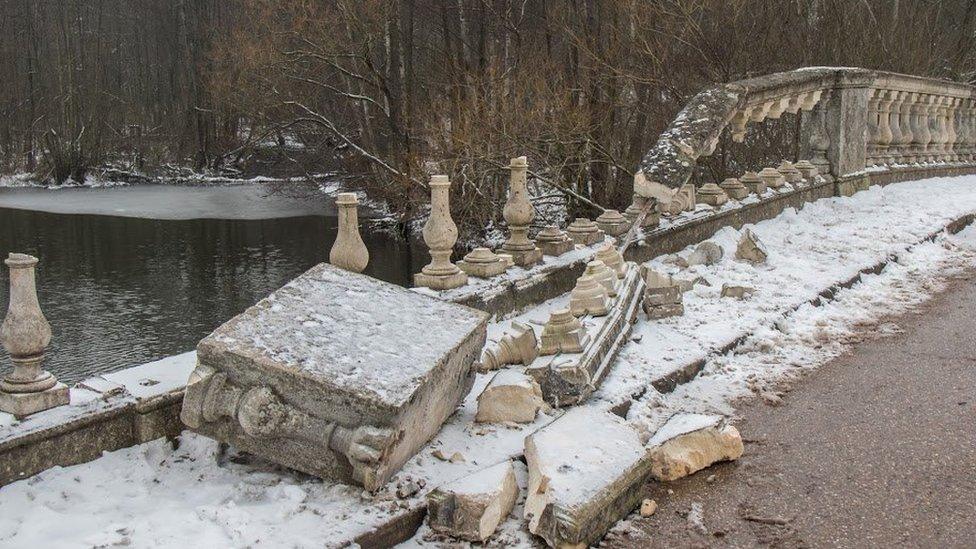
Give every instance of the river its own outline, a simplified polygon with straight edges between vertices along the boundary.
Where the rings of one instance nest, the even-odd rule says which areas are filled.
[[[337,217],[332,201],[289,198],[270,194],[262,185],[196,188],[156,185],[97,189],[0,189],[0,253],[23,252],[40,258],[37,275],[39,301],[54,333],[45,367],[69,384],[94,374],[108,372],[190,350],[213,329],[317,263],[326,261],[337,231]],[[371,255],[366,274],[405,286],[426,255],[383,231],[371,233],[363,228],[363,236]],[[9,278],[5,267],[0,282],[0,303],[6,312]],[[1,350],[2,371],[9,371],[9,360]]]

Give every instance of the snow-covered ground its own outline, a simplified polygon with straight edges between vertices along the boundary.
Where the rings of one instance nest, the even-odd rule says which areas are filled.
[[[759,267],[737,262],[732,257],[739,232],[724,228],[713,239],[726,250],[721,263],[681,270],[665,257],[650,262],[651,266],[686,278],[703,277],[711,286],[699,285],[685,295],[685,316],[655,321],[640,320],[603,388],[585,405],[603,408],[640,393],[626,419],[648,435],[675,411],[709,411],[735,416],[734,400],[756,393],[773,400],[782,384],[844,352],[865,331],[885,333],[884,316],[909,309],[938,291],[946,278],[976,265],[976,228],[923,241],[951,220],[976,211],[976,176],[910,182],[872,189],[848,198],[825,199],[751,227],[770,250],[769,262]],[[176,450],[161,440],[111,453],[91,463],[51,470],[0,489],[0,544],[15,546],[78,547],[118,544],[138,546],[244,546],[259,545],[321,547],[344,541],[408,507],[419,505],[424,491],[520,453],[523,437],[555,417],[541,414],[533,425],[511,427],[473,424],[477,395],[490,378],[480,374],[470,395],[430,445],[408,463],[387,489],[371,497],[352,487],[332,485],[281,470],[262,462],[220,458],[214,441],[185,432]],[[666,395],[646,386],[653,375],[704,357],[706,368],[697,378]],[[819,307],[809,303],[818,294],[891,257],[881,274],[864,276],[860,282]],[[520,546],[529,540],[516,511],[503,526],[497,540]],[[757,292],[745,301],[718,297],[723,282],[751,286]],[[520,315],[520,319],[539,324],[564,296]],[[399,500],[393,492],[409,478],[426,484],[413,498]],[[426,526],[406,546],[435,545]],[[742,336],[749,336],[733,351],[719,356],[715,350]],[[462,454],[463,460],[449,463],[432,456],[435,450],[444,455]],[[508,320],[491,327],[490,336],[498,337],[508,325]]]

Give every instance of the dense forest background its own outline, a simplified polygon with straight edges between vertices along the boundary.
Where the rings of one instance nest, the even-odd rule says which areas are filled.
[[[451,174],[458,218],[478,228],[495,218],[506,193],[503,167],[511,156],[529,155],[532,172],[558,195],[576,195],[608,206],[625,207],[630,195],[632,169],[688,98],[710,84],[809,65],[855,66],[972,81],[975,0],[61,0],[0,0],[0,172],[30,172],[48,180],[82,179],[94,171],[104,178],[188,173],[299,175],[334,171],[408,219],[426,202],[425,180],[431,172]]]

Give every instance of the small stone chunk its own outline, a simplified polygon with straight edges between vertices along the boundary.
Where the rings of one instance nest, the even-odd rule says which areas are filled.
[[[685,259],[688,266],[697,265],[704,265],[708,266],[716,264],[723,258],[723,249],[719,245],[712,241],[707,240],[698,244],[692,253]]]
[[[784,160],[778,167],[777,169],[786,181],[786,183],[795,184],[803,182],[803,178],[799,170],[790,162]]]
[[[551,548],[584,547],[599,540],[611,526],[637,508],[641,500],[641,488],[649,473],[648,454],[637,431],[618,416],[589,407],[578,407],[572,409],[551,424],[526,438],[524,451],[529,473],[528,488],[524,511],[530,532],[543,538]]]
[[[646,518],[654,515],[658,507],[656,501],[652,499],[644,499],[641,504],[640,511],[640,516]]]
[[[776,169],[771,167],[767,167],[760,171],[758,175],[764,182],[767,188],[778,189],[785,185],[786,181],[782,174]]]
[[[728,178],[718,185],[731,199],[740,200],[748,196],[749,190],[738,178]]]
[[[609,297],[616,297],[617,293],[616,285],[617,283],[617,274],[609,268],[599,259],[588,262],[584,274],[591,276],[606,289]]]
[[[549,320],[543,328],[541,336],[540,355],[553,355],[559,353],[580,353],[588,342],[588,338],[585,329],[577,318],[573,315],[569,309],[562,309],[552,312]]]
[[[707,183],[697,190],[697,201],[698,203],[710,205],[714,207],[718,207],[726,203],[729,198],[725,191],[715,183]]]
[[[749,191],[751,193],[759,195],[765,193],[767,186],[764,180],[757,174],[754,172],[748,171],[740,177],[740,181]]]
[[[567,233],[574,243],[585,246],[589,246],[604,241],[605,235],[593,221],[585,218],[576,218],[567,229]]]
[[[579,278],[575,287],[571,293],[570,302],[570,310],[574,316],[580,317],[588,314],[594,316],[603,316],[608,314],[610,305],[609,295],[605,287],[596,279],[592,275],[583,274]]]
[[[814,183],[818,175],[818,171],[817,167],[807,160],[800,160],[795,164],[795,168],[799,171],[803,179],[809,184]]]
[[[502,370],[495,375],[484,390],[478,397],[478,406],[475,421],[482,423],[503,423],[507,422],[524,423],[530,423],[534,421],[539,410],[546,407],[540,387],[536,381],[519,370]]]
[[[564,254],[573,250],[575,245],[572,239],[570,239],[564,231],[560,230],[558,226],[554,225],[549,225],[539,232],[536,237],[536,243],[539,249],[541,249],[545,255],[554,256],[558,256]]]
[[[683,211],[694,211],[696,202],[696,187],[691,183],[687,183],[680,188],[675,194],[670,203],[667,209],[668,213],[672,215],[680,214]]]
[[[596,259],[602,261],[605,265],[616,273],[618,279],[624,278],[626,271],[626,263],[623,257],[617,249],[611,243],[605,243],[597,252]]]
[[[473,250],[464,256],[463,260],[458,262],[458,267],[463,271],[469,275],[484,278],[488,278],[502,274],[509,268],[510,264],[506,259],[494,253],[487,248],[480,247]]]
[[[512,462],[506,461],[439,487],[427,495],[428,525],[436,532],[472,542],[484,542],[492,535],[513,509],[519,490]]]
[[[610,209],[604,211],[601,215],[597,217],[596,222],[599,228],[605,233],[615,237],[624,234],[629,230],[630,224],[625,217],[616,210]]]
[[[502,336],[495,347],[486,347],[482,354],[478,369],[483,372],[500,369],[502,366],[516,364],[529,365],[538,355],[538,344],[534,329],[529,326],[519,322],[512,322],[511,331]]]
[[[725,423],[723,417],[698,414],[679,413],[672,417],[653,435],[648,443],[652,463],[651,472],[654,478],[660,481],[671,481],[685,477],[718,462],[738,459],[743,453],[743,443],[739,432],[732,426]]]
[[[736,259],[754,264],[758,264],[765,263],[768,258],[768,252],[765,247],[755,234],[749,229],[745,229],[739,241],[735,255]]]
[[[683,296],[681,290],[672,280],[670,276],[661,274],[651,269],[647,269],[645,276],[646,289],[642,306],[648,319],[653,320],[683,315]]]
[[[721,297],[728,297],[740,299],[744,299],[752,295],[755,291],[755,289],[747,286],[743,286],[723,284],[721,292]]]

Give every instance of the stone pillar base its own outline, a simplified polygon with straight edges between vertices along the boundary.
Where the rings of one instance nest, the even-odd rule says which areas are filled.
[[[538,245],[539,249],[546,255],[553,256],[558,256],[571,251],[575,248],[575,243],[571,240],[567,238],[566,240],[554,242],[539,242]]]
[[[537,247],[530,250],[507,250],[503,248],[496,253],[502,253],[511,255],[515,265],[526,268],[529,268],[537,264],[542,262],[543,255],[543,251]]]
[[[45,391],[30,393],[14,393],[0,392],[0,411],[12,414],[19,419],[35,413],[59,406],[69,404],[69,390],[66,384],[60,382]]]
[[[463,270],[451,275],[428,275],[421,273],[414,274],[414,282],[415,286],[430,288],[434,290],[446,290],[460,287],[466,284],[468,280],[468,276]]]

